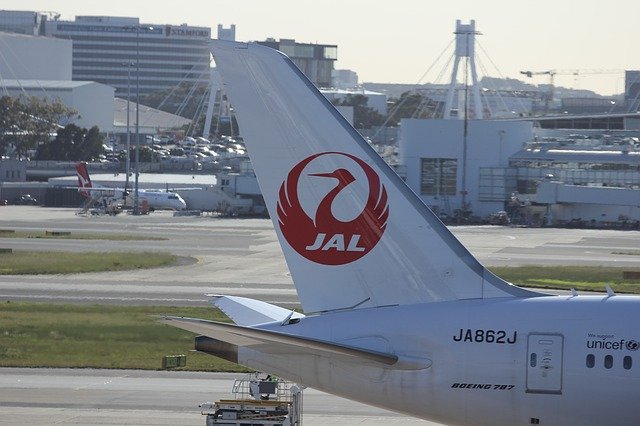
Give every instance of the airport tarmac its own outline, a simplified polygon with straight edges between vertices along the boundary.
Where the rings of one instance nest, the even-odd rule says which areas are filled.
[[[45,276],[0,276],[0,300],[19,300],[73,303],[159,304],[184,306],[207,306],[206,292],[246,296],[285,306],[297,306],[297,297],[270,220],[208,217],[175,217],[169,212],[156,212],[148,216],[75,216],[75,209],[58,209],[23,206],[2,206],[0,210],[0,229],[11,229],[125,233],[164,237],[161,241],[121,241],[0,238],[0,246],[21,250],[66,251],[165,251],[196,259],[177,266],[149,270]],[[208,373],[102,370],[17,369],[3,368],[0,372],[0,424],[52,424],[203,425],[204,419],[197,407],[200,403],[227,395],[235,375]],[[450,229],[482,263],[490,266],[513,265],[610,265],[640,267],[639,245],[640,231],[628,231],[460,226]],[[305,391],[305,425],[354,425],[432,424],[349,401],[311,389]]]
[[[148,304],[187,306],[206,306],[208,302],[204,294],[211,293],[251,297],[288,307],[298,306],[296,293],[270,220],[208,217],[175,217],[169,212],[156,212],[146,216],[76,216],[73,209],[42,208],[27,206],[0,206],[0,228],[137,234],[167,238],[161,241],[138,240],[130,241],[37,239],[0,239],[0,247],[9,247],[15,250],[74,251],[106,251],[115,250],[138,251],[165,251],[197,260],[169,268],[132,271],[45,276],[0,276],[0,299],[78,303]],[[489,266],[520,265],[607,265],[640,267],[639,243],[640,231],[588,230],[548,228],[520,228],[489,226],[460,226],[449,228],[482,263]]]
[[[0,425],[185,425],[205,425],[205,417],[200,413],[199,404],[222,398],[232,398],[231,390],[235,379],[244,376],[224,373],[170,372],[125,370],[61,369],[32,369],[2,368],[0,376]],[[430,426],[438,424],[412,418],[347,400],[311,389],[305,389],[303,398],[304,412],[303,424],[309,426],[369,425],[373,426],[414,425]]]

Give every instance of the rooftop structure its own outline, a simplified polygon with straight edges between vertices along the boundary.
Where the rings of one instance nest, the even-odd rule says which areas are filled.
[[[0,10],[0,31],[5,31],[15,33],[35,36],[44,34],[44,23],[49,19],[54,19],[60,15],[52,13],[46,13],[31,11],[20,11]]]
[[[175,128],[190,124],[191,120],[185,118],[177,115],[142,105],[140,105],[140,133],[153,135],[160,131]],[[113,99],[114,109],[114,133],[126,133],[127,111],[127,100],[117,97]],[[129,109],[129,119],[131,131],[135,125],[135,103],[131,102]]]
[[[224,28],[224,26],[220,24],[218,24],[217,29],[217,39],[221,40],[234,41],[236,40],[236,26],[237,25],[233,24],[228,28]]]
[[[334,68],[334,63],[337,59],[337,46],[306,43],[299,43],[292,39],[281,39],[278,41],[272,38],[256,43],[273,48],[282,52],[287,55],[306,76],[310,79],[312,83],[318,87],[331,87],[332,83],[332,72]]]

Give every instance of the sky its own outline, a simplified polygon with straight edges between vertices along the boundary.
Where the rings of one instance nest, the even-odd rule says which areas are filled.
[[[607,95],[624,92],[624,69],[640,69],[640,56],[638,52],[640,4],[639,0],[583,0],[579,2],[566,0],[453,0],[438,2],[427,0],[328,0],[320,1],[294,0],[185,0],[178,2],[139,0],[2,0],[0,8],[7,10],[50,11],[60,13],[62,18],[71,20],[77,15],[95,15],[140,17],[142,23],[157,24],[183,24],[212,27],[215,36],[217,25],[236,24],[236,38],[240,41],[264,40],[268,37],[293,39],[297,41],[338,45],[338,59],[334,68],[356,70],[361,82],[393,83],[448,82],[449,76],[439,78],[452,51],[451,46],[440,61],[435,61],[453,39],[456,18],[466,23],[473,18],[480,33],[478,53],[486,71],[478,70],[481,75],[516,78],[533,84],[547,84],[550,80],[544,75],[528,78],[519,73],[524,70],[539,71],[558,70],[556,85],[580,89],[588,89]],[[420,78],[431,68],[425,79]]]

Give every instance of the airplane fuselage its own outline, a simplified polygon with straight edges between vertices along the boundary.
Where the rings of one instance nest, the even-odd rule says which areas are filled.
[[[139,191],[139,200],[146,200],[150,208],[157,209],[185,210],[186,206],[186,203],[178,194],[169,192],[147,191]]]
[[[431,420],[454,425],[604,425],[637,425],[640,421],[640,405],[635,402],[640,392],[640,330],[640,297],[622,296],[580,296],[572,297],[551,296],[520,299],[469,300],[367,309],[308,317],[295,324],[268,327],[274,330],[313,337],[395,354],[424,362],[422,369],[401,370],[360,363],[351,364],[314,356],[270,355],[239,347],[239,363],[274,373],[309,386],[352,399]]]

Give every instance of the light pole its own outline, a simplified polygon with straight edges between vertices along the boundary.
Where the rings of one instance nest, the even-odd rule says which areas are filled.
[[[139,198],[139,97],[140,93],[139,86],[139,66],[140,62],[139,53],[139,45],[140,25],[136,25],[136,30],[136,116],[135,131],[136,135],[135,146],[135,177],[134,196],[133,215],[139,215],[139,204],[138,206]]]
[[[135,158],[135,173],[134,198],[133,215],[139,215],[139,181],[140,167],[139,163],[140,147],[139,118],[139,105],[140,87],[139,83],[140,67],[140,53],[139,51],[140,29],[153,30],[153,27],[143,27],[139,25],[136,25],[136,101],[136,131]]]
[[[130,109],[130,75],[131,67],[135,64],[132,62],[127,62],[122,65],[127,67],[127,109],[126,132],[127,132],[126,139],[126,163],[125,168],[126,178],[125,185],[124,202],[126,207],[126,201],[128,194],[129,181],[130,171]]]

